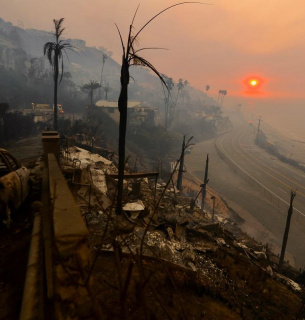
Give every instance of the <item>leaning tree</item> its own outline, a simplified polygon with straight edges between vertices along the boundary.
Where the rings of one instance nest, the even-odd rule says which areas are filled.
[[[121,33],[117,25],[116,26],[120,37],[123,53],[122,58],[121,75],[120,80],[121,84],[121,88],[118,102],[118,106],[120,114],[119,135],[119,151],[118,184],[117,202],[116,213],[121,215],[122,209],[123,183],[124,176],[125,160],[126,126],[127,128],[127,113],[128,91],[128,86],[130,78],[129,69],[131,65],[148,67],[151,70],[158,76],[162,84],[167,88],[166,84],[162,76],[156,68],[147,60],[139,55],[139,52],[148,49],[159,49],[157,48],[145,48],[137,49],[136,46],[140,34],[150,22],[166,11],[178,5],[194,3],[203,4],[199,2],[181,2],[168,7],[158,13],[144,24],[137,33],[133,34],[134,22],[139,6],[137,9],[130,26],[126,46],[124,44]]]
[[[64,70],[63,57],[63,53],[67,54],[66,49],[74,51],[74,47],[69,43],[59,39],[65,29],[62,25],[64,18],[58,19],[60,20],[53,19],[55,30],[54,34],[55,38],[55,42],[49,42],[45,43],[44,48],[43,46],[44,55],[46,55],[51,66],[53,70],[54,88],[54,113],[53,124],[54,130],[58,130],[57,115],[57,95],[58,85],[61,81],[63,76]],[[61,67],[59,66],[61,62]],[[58,78],[60,74],[60,79]]]

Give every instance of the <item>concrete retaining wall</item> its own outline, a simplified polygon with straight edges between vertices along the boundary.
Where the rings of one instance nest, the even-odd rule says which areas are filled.
[[[49,178],[50,202],[53,208],[54,241],[61,259],[74,254],[81,242],[86,242],[89,234],[88,230],[82,217],[79,208],[76,204],[73,196],[62,173],[54,154],[48,154]]]

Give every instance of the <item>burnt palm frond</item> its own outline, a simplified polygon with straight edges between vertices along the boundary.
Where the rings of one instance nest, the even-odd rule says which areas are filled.
[[[53,67],[53,61],[52,56],[53,52],[55,49],[55,43],[51,42],[47,42],[44,46],[43,49],[44,55],[46,55],[49,62]]]
[[[142,48],[134,51],[134,54],[136,54],[141,51],[146,50],[170,50],[167,48],[152,47],[148,47],[146,48]]]
[[[140,6],[140,3],[137,8],[133,17],[131,25],[135,24],[134,23],[135,18],[137,14],[138,10]]]
[[[97,81],[93,80],[90,80],[89,83],[86,84],[82,86],[82,89],[87,90],[94,90],[100,87],[100,85]]]
[[[58,20],[54,19],[53,20],[55,27],[55,33],[54,33],[57,40],[59,39],[59,38],[62,34],[65,29],[65,28],[62,27],[62,24],[64,20],[64,18],[62,18]]]
[[[76,49],[75,51],[76,47],[71,44],[67,42],[65,42],[62,40],[60,40],[59,43],[61,49],[65,49],[70,50],[77,53]]]
[[[134,41],[135,41],[138,36],[146,27],[149,24],[160,15],[166,11],[174,7],[186,4],[198,4],[209,5],[208,3],[196,2],[182,2],[170,6],[164,9],[158,13],[145,23],[136,34],[133,38],[133,41],[131,41],[130,46],[132,46]],[[135,19],[135,15],[134,17],[133,21]]]
[[[123,51],[123,55],[125,56],[125,48],[121,33],[119,29],[117,24],[115,22],[115,25],[118,31],[121,42],[122,47]]]
[[[150,62],[143,58],[134,54],[130,54],[130,62],[132,61],[131,65],[138,65],[142,66],[147,67],[153,71],[158,77],[165,86],[166,88],[167,86],[167,85],[161,74]]]
[[[77,53],[74,46],[68,43],[63,43],[61,40],[61,44],[53,42],[49,42],[44,45],[44,55],[46,55],[48,60],[54,71],[55,63],[55,56],[57,56],[58,60],[61,64],[60,72],[60,77],[59,84],[62,80],[64,71],[63,54],[64,53],[69,62],[69,58],[67,53],[66,50],[70,50]]]
[[[92,108],[93,105],[93,95],[95,90],[101,87],[100,83],[94,80],[90,80],[89,83],[86,84],[81,87],[83,91],[88,91],[88,95],[90,99],[90,104]]]

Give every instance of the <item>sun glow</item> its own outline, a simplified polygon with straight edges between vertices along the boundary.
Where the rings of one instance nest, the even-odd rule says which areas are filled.
[[[255,79],[254,79],[250,80],[251,87],[252,86],[256,86],[258,83],[259,82]]]
[[[252,95],[252,96],[256,95],[260,95],[260,96],[264,93],[263,88],[263,87],[265,83],[265,79],[262,77],[254,75],[252,75],[252,76],[245,77],[243,81],[245,92],[244,90],[244,94],[248,95]]]

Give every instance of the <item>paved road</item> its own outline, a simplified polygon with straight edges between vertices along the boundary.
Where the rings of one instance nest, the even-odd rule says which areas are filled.
[[[43,149],[42,145],[41,134],[38,135],[33,137],[24,138],[11,142],[1,145],[0,146],[2,148],[4,148],[11,152],[18,160],[22,162],[22,160],[29,158],[35,158],[36,156],[37,160],[43,153]]]
[[[295,208],[288,241],[286,258],[298,267],[304,267],[305,263],[305,173],[280,161],[255,145],[256,129],[240,119],[233,122],[233,130],[217,139],[217,145],[224,157],[220,156],[215,150],[214,141],[205,142],[194,146],[191,154],[187,158],[186,163],[188,170],[202,179],[204,167],[204,158],[207,152],[210,154],[210,179],[209,186],[218,192],[227,202],[245,221],[242,228],[259,241],[273,244],[276,252],[280,251],[288,210],[291,188],[298,189],[294,204]]]

